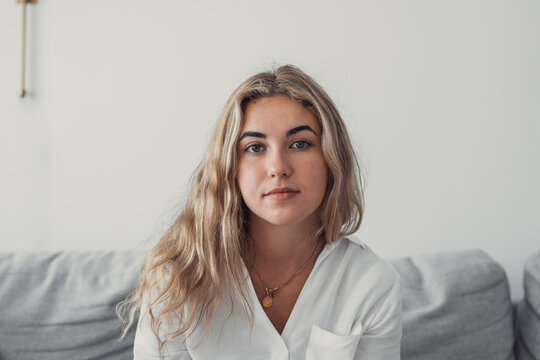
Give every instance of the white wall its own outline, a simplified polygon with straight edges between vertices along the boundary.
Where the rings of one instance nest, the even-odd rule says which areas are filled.
[[[203,153],[213,125],[230,92],[248,76],[275,64],[294,63],[313,76],[326,88],[342,110],[367,174],[367,214],[358,235],[381,255],[388,258],[474,247],[484,249],[507,269],[514,299],[521,298],[522,269],[525,258],[540,247],[540,170],[539,166],[540,142],[540,2],[531,0],[505,1],[313,1],[104,1],[39,0],[28,8],[27,98],[19,99],[21,5],[12,0],[0,2],[0,251],[76,249],[149,248],[178,210],[188,179]]]

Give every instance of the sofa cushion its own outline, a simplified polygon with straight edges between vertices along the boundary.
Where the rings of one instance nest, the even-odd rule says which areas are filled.
[[[0,254],[0,359],[7,360],[15,359],[22,360],[38,359],[42,360],[81,359],[133,359],[132,347],[135,327],[132,328],[127,340],[121,343],[114,343],[120,333],[120,325],[115,313],[115,305],[124,298],[135,288],[139,270],[143,259],[142,255],[127,251],[110,251],[106,252],[89,252]]]
[[[523,300],[518,303],[517,312],[515,353],[517,360],[540,360],[540,251],[532,255],[526,260],[523,280],[525,296]]]
[[[508,282],[505,272],[501,266],[480,249],[456,252],[416,256],[394,260],[392,263],[401,276],[403,299],[403,313],[404,319],[401,354],[403,360],[444,360],[448,359],[473,360],[513,360],[513,326],[512,307]]]

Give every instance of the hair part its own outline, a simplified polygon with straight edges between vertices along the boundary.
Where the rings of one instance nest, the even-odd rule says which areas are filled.
[[[203,323],[208,337],[215,312],[223,301],[229,305],[228,317],[232,314],[235,303],[239,303],[251,326],[254,315],[242,262],[252,251],[247,235],[249,212],[242,198],[236,179],[238,157],[237,146],[247,105],[252,101],[262,97],[284,95],[299,102],[315,114],[322,128],[321,140],[323,156],[328,167],[327,189],[319,210],[320,225],[315,237],[329,244],[357,231],[361,223],[364,205],[362,177],[356,156],[344,123],[334,103],[328,95],[311,77],[293,65],[285,65],[268,72],[263,72],[252,76],[242,83],[230,96],[219,118],[206,155],[194,172],[188,197],[181,213],[146,257],[135,292],[117,306],[117,312],[123,323],[122,340],[135,319],[137,312],[142,316],[149,315],[151,327],[158,340],[160,354],[163,354],[164,345],[173,338],[181,335],[188,337]],[[177,324],[167,335],[161,335],[162,324]]]

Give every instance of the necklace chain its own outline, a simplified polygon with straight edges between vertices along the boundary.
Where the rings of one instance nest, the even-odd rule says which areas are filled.
[[[270,288],[265,281],[262,276],[254,260],[253,266],[255,270],[265,289],[266,294],[263,298],[262,303],[265,308],[271,307],[273,302],[273,296],[283,287],[287,285],[297,276],[302,272],[315,255],[320,247],[318,243],[314,250],[314,251],[311,255],[297,271],[285,282],[278,287]]]

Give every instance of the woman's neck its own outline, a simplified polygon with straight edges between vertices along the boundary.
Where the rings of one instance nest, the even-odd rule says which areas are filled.
[[[296,224],[283,226],[271,224],[253,215],[250,219],[250,225],[248,231],[253,247],[255,259],[249,259],[255,261],[258,267],[266,272],[270,272],[277,276],[281,273],[285,274],[296,271],[314,252],[318,244],[315,234],[319,225],[318,217],[312,217],[300,223]]]

